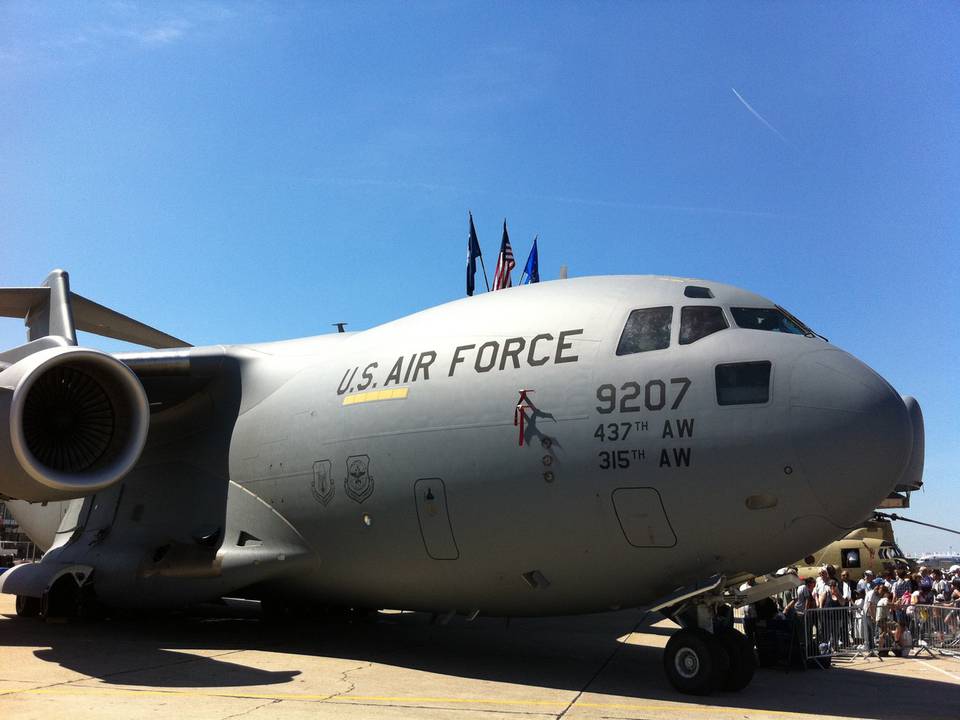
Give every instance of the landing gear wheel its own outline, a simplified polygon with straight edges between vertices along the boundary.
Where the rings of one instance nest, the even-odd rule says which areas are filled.
[[[722,628],[717,631],[716,637],[725,648],[730,661],[730,669],[721,686],[723,690],[732,691],[739,691],[746,687],[752,679],[757,665],[756,656],[752,645],[745,635],[731,628]]]
[[[42,608],[42,603],[40,598],[17,595],[16,598],[16,612],[19,617],[35,617],[39,616]]]
[[[680,630],[671,637],[666,646],[663,659],[665,672],[672,685],[680,692],[697,695],[706,695],[722,687],[730,671],[730,659],[724,645],[715,637],[704,630],[686,628]]]

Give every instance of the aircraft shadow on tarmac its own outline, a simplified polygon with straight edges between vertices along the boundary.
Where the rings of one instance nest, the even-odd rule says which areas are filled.
[[[246,650],[345,659],[450,676],[612,696],[591,701],[616,703],[656,700],[767,711],[804,712],[830,716],[874,717],[883,720],[912,717],[956,719],[960,700],[960,685],[912,677],[840,670],[806,671],[759,670],[747,690],[694,699],[674,692],[664,677],[660,648],[618,641],[638,624],[641,614],[635,610],[591,616],[511,620],[481,618],[469,624],[459,617],[448,625],[431,625],[429,614],[376,614],[370,619],[313,620],[276,624],[248,618],[163,618],[146,621],[116,620],[51,625],[32,620],[0,621],[0,645],[47,646],[34,652],[37,657],[111,684],[178,688],[284,685],[300,674],[300,670],[265,671],[213,657],[194,656],[189,650],[217,651]],[[661,628],[644,628],[660,635]],[[906,662],[924,663],[920,658]]]

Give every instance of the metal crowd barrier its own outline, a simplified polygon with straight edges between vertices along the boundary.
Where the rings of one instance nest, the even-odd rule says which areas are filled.
[[[960,657],[960,608],[948,606],[928,605],[915,605],[899,609],[883,623],[878,623],[878,649],[895,649],[894,640],[898,622],[904,619],[912,637],[912,647],[907,650],[915,655],[926,652],[932,655],[936,654]]]
[[[826,608],[809,608],[803,613],[805,656],[807,660],[838,659],[852,659],[869,654],[869,644],[863,639],[870,637],[871,628],[864,625],[860,609],[854,606]]]
[[[807,609],[803,616],[803,638],[805,657],[808,661],[837,660],[850,660],[871,655],[882,657],[889,654],[904,655],[926,653],[960,657],[960,608],[949,606],[916,605],[907,607],[881,607],[877,617],[868,617],[856,606]],[[909,629],[912,638],[910,647],[902,648],[896,641],[898,627],[902,622],[904,629]]]

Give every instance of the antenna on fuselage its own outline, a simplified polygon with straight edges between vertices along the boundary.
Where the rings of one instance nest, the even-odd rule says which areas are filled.
[[[338,334],[339,333],[345,333],[345,326],[349,323],[345,322],[334,322],[336,323],[332,323],[337,329]]]

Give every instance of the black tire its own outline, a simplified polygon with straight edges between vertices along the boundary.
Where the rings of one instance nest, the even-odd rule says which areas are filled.
[[[716,636],[726,649],[730,662],[730,669],[722,685],[722,689],[728,691],[738,691],[744,689],[752,679],[757,665],[757,661],[753,646],[745,635],[731,628],[723,628],[718,631]]]
[[[42,607],[41,599],[32,597],[18,595],[16,598],[16,612],[19,617],[39,617]]]
[[[674,688],[683,693],[697,695],[707,695],[722,687],[730,670],[730,659],[724,646],[717,638],[703,630],[685,628],[674,634],[667,643],[663,656],[664,668],[668,678]]]
[[[44,596],[41,603],[40,616],[45,619],[49,618],[64,619],[77,617],[81,595],[81,590],[75,579],[70,575],[65,575],[57,579]]]

